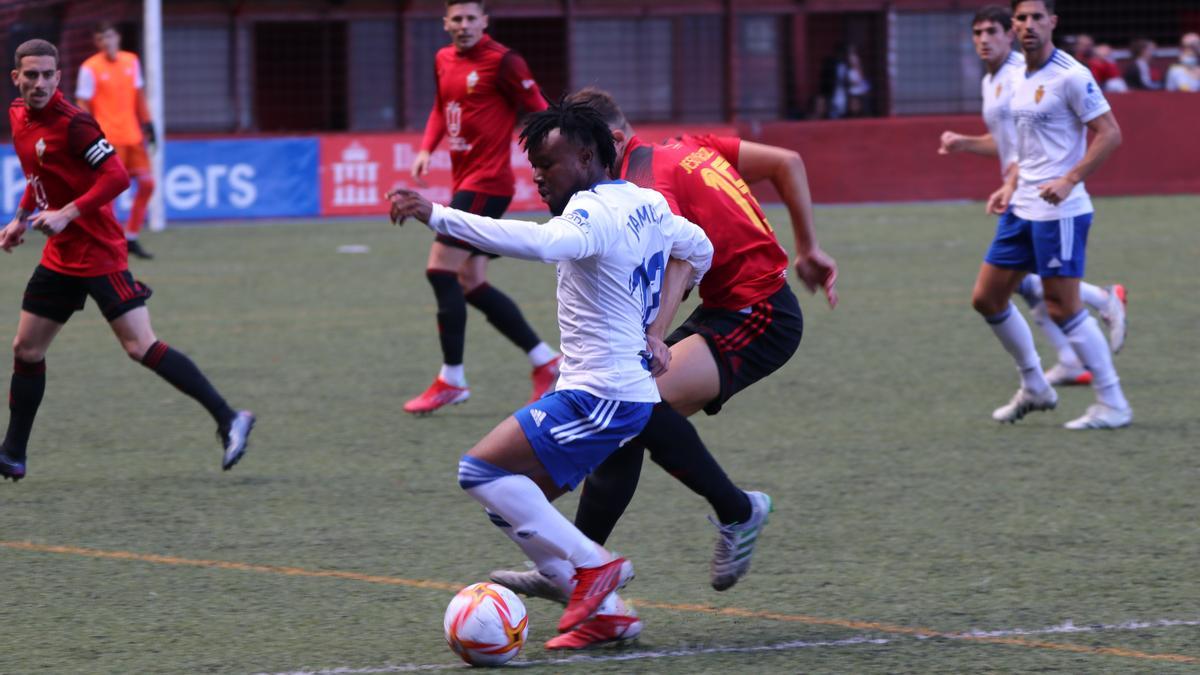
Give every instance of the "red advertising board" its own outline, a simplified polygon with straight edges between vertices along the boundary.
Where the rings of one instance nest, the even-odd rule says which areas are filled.
[[[388,210],[383,194],[392,187],[403,187],[417,190],[433,201],[445,204],[451,201],[451,178],[449,152],[443,148],[433,152],[429,174],[424,177],[425,187],[417,185],[410,172],[413,159],[419,150],[421,135],[416,133],[394,133],[390,134],[350,134],[328,135],[320,137],[320,170],[321,214],[328,216],[385,214]],[[510,154],[516,180],[515,192],[510,211],[544,211],[545,207],[537,193],[526,157],[514,138]]]

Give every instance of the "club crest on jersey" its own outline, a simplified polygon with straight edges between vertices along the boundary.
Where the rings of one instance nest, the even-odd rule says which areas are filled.
[[[1002,83],[998,83],[995,90],[995,97],[999,97],[1001,93],[1003,87]]]
[[[536,82],[532,79],[526,79],[521,82],[522,87],[527,90],[532,88]]]
[[[1040,104],[1045,94],[1045,90],[1044,85],[1039,85],[1034,95],[1035,104]]]
[[[41,164],[46,148],[46,144],[43,138],[39,138],[34,146],[36,154],[39,164]]]
[[[478,83],[480,78],[477,71],[472,70],[466,77],[467,93],[473,93],[474,88]]]

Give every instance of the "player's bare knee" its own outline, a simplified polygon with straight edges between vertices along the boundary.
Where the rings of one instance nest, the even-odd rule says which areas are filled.
[[[18,335],[13,342],[13,351],[15,359],[26,363],[37,363],[44,360],[46,351],[43,347],[31,344]]]
[[[993,316],[1003,311],[1008,306],[1008,298],[998,299],[991,297],[987,293],[976,292],[972,297],[972,306],[979,314],[985,317]]]
[[[141,363],[149,349],[154,344],[153,340],[147,342],[143,340],[122,340],[121,345],[131,360]]]

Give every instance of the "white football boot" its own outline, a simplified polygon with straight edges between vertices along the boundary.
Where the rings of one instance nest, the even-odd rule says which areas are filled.
[[[1022,387],[1013,396],[1009,403],[993,411],[992,418],[998,422],[1005,423],[1014,423],[1023,418],[1028,412],[1052,410],[1056,407],[1058,400],[1057,394],[1053,387],[1049,387],[1043,392],[1036,394]]]
[[[1106,306],[1100,313],[1100,318],[1108,330],[1110,346],[1114,355],[1120,352],[1125,342],[1127,330],[1127,295],[1125,287],[1119,283],[1106,287],[1108,294]]]
[[[1065,424],[1065,429],[1076,430],[1101,429],[1114,429],[1129,426],[1133,418],[1132,407],[1122,410],[1111,407],[1102,403],[1096,403],[1088,407],[1084,415]]]
[[[489,574],[490,581],[501,585],[517,593],[530,597],[546,599],[564,605],[568,603],[568,596],[557,584],[536,569],[530,571],[496,570]]]

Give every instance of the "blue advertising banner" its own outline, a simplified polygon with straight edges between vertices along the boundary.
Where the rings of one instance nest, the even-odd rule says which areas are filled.
[[[274,217],[315,216],[321,211],[318,184],[319,141],[315,138],[287,138],[279,139],[177,140],[168,142],[163,182],[157,187],[165,198],[168,220],[226,219]],[[16,208],[24,189],[25,181],[19,162],[11,146],[3,145],[0,149],[0,219],[6,222]],[[133,191],[129,190],[116,200],[118,217],[123,219],[131,206]]]

